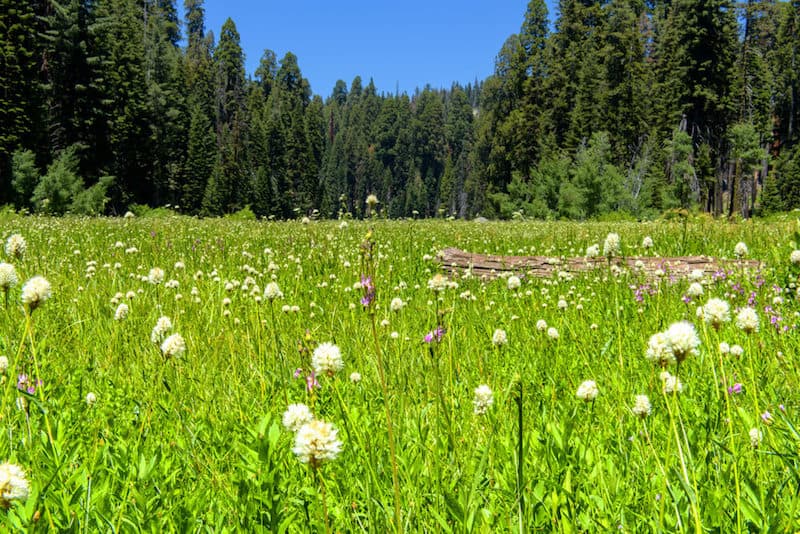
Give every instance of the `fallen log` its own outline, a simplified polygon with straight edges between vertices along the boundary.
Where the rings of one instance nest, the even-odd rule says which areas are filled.
[[[471,253],[455,248],[446,248],[439,253],[438,259],[443,268],[451,272],[467,271],[475,276],[495,277],[505,273],[515,273],[538,277],[551,277],[560,272],[577,273],[615,266],[619,268],[626,268],[634,272],[641,272],[648,276],[674,276],[685,277],[695,270],[703,271],[704,275],[712,275],[723,270],[760,270],[763,266],[760,261],[743,259],[729,260],[716,259],[708,256],[657,257],[652,256],[634,257],[614,257],[610,259],[603,257],[593,257],[559,258],[543,256],[516,256],[490,255]]]

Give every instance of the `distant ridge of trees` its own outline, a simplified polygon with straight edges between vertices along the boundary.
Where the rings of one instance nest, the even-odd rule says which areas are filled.
[[[529,1],[518,33],[510,35],[496,56],[493,76],[447,89],[419,88],[413,95],[380,93],[371,80],[338,81],[326,98],[313,94],[292,52],[281,58],[266,49],[252,79],[246,75],[239,33],[229,18],[216,38],[205,26],[203,0],[185,0],[181,11],[173,0],[0,0],[0,202],[39,212],[122,213],[132,204],[172,205],[189,214],[222,215],[249,207],[258,217],[365,215],[365,197],[374,193],[384,216],[591,218],[617,211],[644,218],[672,208],[691,208],[719,215],[766,213],[800,207],[800,2],[704,0],[561,0],[552,28],[544,0]]]

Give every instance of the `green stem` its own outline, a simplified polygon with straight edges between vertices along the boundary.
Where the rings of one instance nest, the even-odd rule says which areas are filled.
[[[518,383],[518,391],[515,399],[517,406],[518,425],[517,440],[517,477],[518,509],[518,526],[520,534],[524,532],[524,496],[523,492],[524,476],[524,453],[523,430],[523,386],[521,380]]]
[[[320,486],[324,521],[325,529],[326,534],[330,534],[331,530],[330,529],[326,493],[326,488],[323,477],[319,472],[317,467],[312,467],[315,477],[318,481]]]
[[[384,372],[383,364],[382,351],[378,336],[375,313],[373,309],[370,309],[371,325],[372,333],[375,346],[377,368],[380,380],[384,402],[385,415],[387,423],[387,430],[394,491],[394,515],[395,529],[398,533],[402,532],[401,513],[401,499],[397,464],[393,429],[389,406],[389,402],[388,389]]]

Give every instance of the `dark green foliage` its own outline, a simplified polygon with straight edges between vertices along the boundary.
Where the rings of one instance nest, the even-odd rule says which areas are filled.
[[[65,214],[74,200],[83,190],[83,181],[78,174],[79,161],[77,146],[73,145],[64,150],[60,154],[47,169],[47,173],[40,179],[33,192],[31,202],[37,212],[59,215]]]
[[[101,215],[104,211],[106,205],[109,200],[107,193],[114,181],[114,177],[108,176],[101,176],[95,185],[76,193],[70,206],[70,212],[75,214],[84,215]]]
[[[36,165],[35,158],[35,154],[29,150],[17,150],[12,157],[12,185],[16,195],[17,204],[23,207],[29,208],[33,206],[30,203],[32,197],[39,180],[39,171]]]
[[[41,42],[37,40],[37,26],[36,15],[31,2],[20,2],[16,0],[1,0],[0,5],[0,203],[9,199],[11,160],[12,154],[21,146],[32,147],[36,142],[37,129],[41,128],[40,108],[41,104],[38,85],[37,64],[37,55],[41,48]]]
[[[529,0],[518,33],[509,36],[498,51],[492,77],[443,90],[427,87],[412,94],[381,94],[370,79],[338,80],[327,98],[314,96],[294,54],[265,50],[251,80],[246,76],[239,32],[230,18],[221,26],[218,43],[205,26],[203,0],[184,0],[185,42],[175,0],[59,0],[20,2],[0,1],[0,200],[47,212],[122,213],[131,204],[180,205],[183,213],[229,214],[248,207],[256,217],[366,216],[365,197],[376,194],[381,214],[390,217],[433,216],[474,217],[596,218],[623,211],[637,217],[651,217],[663,210],[682,207],[729,215],[796,207],[797,146],[800,139],[800,2],[677,0],[671,2],[560,0],[553,27],[544,0]],[[53,162],[41,181],[38,170]]]

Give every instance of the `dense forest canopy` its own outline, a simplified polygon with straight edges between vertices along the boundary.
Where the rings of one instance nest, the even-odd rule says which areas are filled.
[[[216,36],[205,27],[203,0],[185,0],[181,10],[173,0],[0,0],[0,202],[42,213],[122,213],[132,204],[169,205],[189,214],[222,215],[248,207],[258,216],[284,219],[305,216],[366,215],[366,196],[375,195],[384,216],[591,218],[615,211],[646,218],[672,208],[693,208],[719,215],[766,213],[800,206],[800,1],[654,0],[560,0],[557,14],[548,14],[544,0],[530,0],[518,33],[508,37],[496,57],[494,74],[485,80],[446,89],[423,88],[411,95],[380,93],[370,80],[338,81],[326,98],[314,94],[299,68],[301,58],[265,50],[253,78],[247,76],[237,26],[229,18]]]

